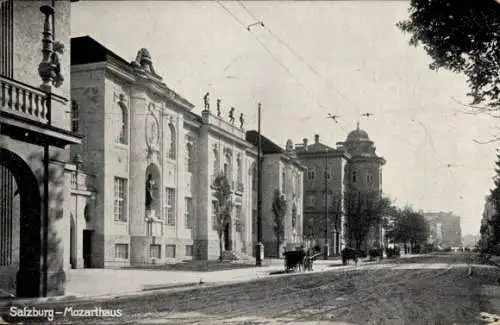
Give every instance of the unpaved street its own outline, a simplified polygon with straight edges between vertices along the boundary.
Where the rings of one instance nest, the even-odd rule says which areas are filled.
[[[310,324],[321,324],[323,320],[332,324],[481,324],[478,320],[479,313],[484,312],[500,314],[500,287],[496,281],[500,274],[496,268],[475,267],[472,277],[468,277],[468,269],[464,255],[451,254],[380,263],[346,267],[333,267],[330,272],[281,276],[255,282],[176,292],[163,292],[140,297],[132,297],[100,302],[73,304],[74,308],[122,308],[124,315],[118,319],[79,319],[84,323],[133,324],[280,324],[284,323],[299,324],[303,322]],[[77,322],[75,318],[56,317],[56,321],[62,323]]]

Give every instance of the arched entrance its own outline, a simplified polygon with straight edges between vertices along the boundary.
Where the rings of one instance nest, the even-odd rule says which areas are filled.
[[[32,171],[25,161],[11,151],[0,148],[0,245],[0,285],[20,297],[38,297],[41,293],[41,251],[42,247],[41,234],[41,211],[42,203],[38,183]]]

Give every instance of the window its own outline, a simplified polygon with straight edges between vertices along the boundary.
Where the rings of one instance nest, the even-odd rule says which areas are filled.
[[[167,244],[166,246],[165,257],[170,258],[175,258],[176,256],[176,246],[171,244]]]
[[[307,196],[307,206],[310,207],[314,207],[316,202],[314,201],[316,201],[315,194],[313,193],[308,193]]]
[[[231,162],[231,156],[228,154],[225,155],[224,168],[224,174],[225,176],[228,180],[230,182],[232,181],[232,177]]]
[[[258,183],[258,176],[257,169],[256,167],[252,169],[252,185],[253,191],[257,191]]]
[[[78,103],[74,100],[72,100],[71,113],[71,128],[72,132],[76,132],[75,133],[79,131],[79,108]]]
[[[185,197],[185,225],[187,229],[192,229],[194,225],[193,226],[194,221],[193,219],[193,215],[192,198]]]
[[[73,188],[76,187],[77,183],[77,176],[76,172],[71,172],[71,185]]]
[[[314,180],[315,176],[315,171],[313,170],[308,170],[308,179],[310,180]]]
[[[128,259],[128,244],[115,244],[115,258],[126,259]]]
[[[325,175],[326,179],[330,179],[331,177],[331,172],[327,167],[325,170]]]
[[[127,180],[123,178],[115,177],[114,186],[114,217],[115,221],[127,221],[126,214],[126,194]]]
[[[185,168],[187,172],[193,173],[194,166],[193,165],[193,148],[191,143],[187,143],[186,147],[185,164]]]
[[[219,164],[220,166],[219,159],[219,155],[216,147],[213,152],[214,156],[214,162],[213,171],[213,175],[216,177],[219,173]]]
[[[160,259],[161,257],[161,245],[157,244],[153,244],[151,245],[150,246],[150,257]]]
[[[355,183],[356,183],[356,171],[353,171],[352,174],[352,182]]]
[[[174,126],[171,124],[169,124],[170,136],[170,146],[168,154],[168,158],[171,159],[175,159],[176,157],[176,134]]]
[[[189,257],[192,256],[193,256],[193,245],[186,245],[185,248],[185,256]]]
[[[242,168],[241,159],[238,155],[237,162],[237,179],[240,184],[242,181]]]
[[[175,226],[176,222],[175,213],[175,189],[173,188],[169,188],[167,187],[165,191],[166,201],[165,199],[166,204],[165,208],[164,215],[167,221],[167,225],[171,226]]]
[[[372,183],[373,185],[373,175],[370,173],[368,173],[367,176],[367,183],[371,185]]]
[[[236,224],[236,228],[235,226],[237,232],[242,232],[242,207],[240,206],[236,206],[236,216],[235,220]]]
[[[217,219],[218,203],[217,201],[213,201],[212,204],[212,226],[213,230],[217,230],[217,226],[218,224]]]
[[[117,142],[123,144],[127,144],[128,134],[128,128],[127,107],[121,102],[118,103],[119,108],[120,124],[120,129],[118,135]]]

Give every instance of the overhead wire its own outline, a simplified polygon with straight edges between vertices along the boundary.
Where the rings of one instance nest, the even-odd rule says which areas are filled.
[[[249,31],[252,36],[264,49],[288,74],[298,84],[306,93],[315,104],[321,108],[324,108],[314,97],[304,84],[297,78],[293,74],[286,66],[263,42],[254,34],[249,29]],[[247,26],[232,12],[223,4],[218,0],[216,0],[219,5],[239,23],[244,29],[248,30]]]

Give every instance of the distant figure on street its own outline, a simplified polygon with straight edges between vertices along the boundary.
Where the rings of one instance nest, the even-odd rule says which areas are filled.
[[[210,109],[209,98],[210,93],[208,91],[204,96],[203,98],[204,102],[204,106],[205,110],[209,110]]]
[[[232,106],[229,112],[229,119],[232,124],[234,124],[235,120],[234,115],[235,108],[233,107]]]
[[[239,118],[240,122],[240,128],[244,129],[243,128],[244,124],[244,117],[243,113],[241,113]]]

